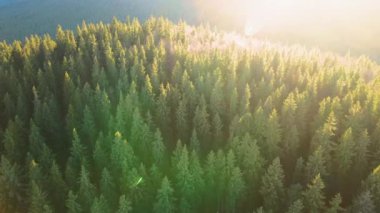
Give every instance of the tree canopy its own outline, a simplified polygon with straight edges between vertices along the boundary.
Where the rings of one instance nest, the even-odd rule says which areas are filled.
[[[49,35],[27,37],[24,42],[0,43],[0,212],[274,212],[340,212],[347,210],[366,212],[380,212],[380,67],[369,59],[345,57],[297,46],[288,46],[256,40],[232,33],[219,32],[207,26],[191,27],[182,22],[175,24],[163,18],[152,18],[141,24],[137,19],[122,21],[115,19],[109,24],[84,22],[75,32],[58,27],[56,37]]]

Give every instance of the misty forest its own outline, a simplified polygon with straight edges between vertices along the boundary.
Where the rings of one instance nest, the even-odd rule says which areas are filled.
[[[234,33],[221,32],[206,25],[192,27],[183,22],[173,23],[163,18],[151,18],[141,24],[137,19],[115,20],[108,24],[84,22],[73,31],[57,26],[56,35],[30,36],[23,41],[0,42],[0,212],[95,212],[103,213],[150,212],[287,212],[291,213],[304,212],[357,212],[368,213],[380,211],[380,66],[366,57],[343,56],[294,45],[285,45],[258,40]]]

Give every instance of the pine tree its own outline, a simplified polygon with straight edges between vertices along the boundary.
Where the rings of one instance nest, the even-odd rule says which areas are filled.
[[[72,145],[70,149],[70,156],[66,165],[66,177],[68,181],[68,186],[73,186],[77,184],[77,178],[78,178],[81,171],[81,169],[80,165],[87,165],[87,160],[86,156],[85,151],[86,150],[80,139],[76,130],[77,129],[73,129],[73,136]]]
[[[95,195],[95,186],[91,183],[89,173],[85,167],[85,166],[82,165],[81,168],[81,172],[79,182],[78,201],[79,201],[83,209],[83,211],[90,211],[92,201]]]
[[[182,212],[186,212],[190,211],[191,207],[190,204],[190,198],[192,197],[194,190],[194,186],[192,181],[193,177],[190,170],[189,169],[189,155],[186,146],[184,146],[179,157],[178,162],[176,162],[176,188],[178,191],[179,207],[179,211]]]
[[[50,166],[51,162],[53,158],[52,152],[46,144],[44,138],[41,134],[40,129],[35,125],[33,121],[31,121],[30,128],[29,142],[30,144],[30,152],[34,159],[36,159],[39,163],[43,169],[47,170]]]
[[[238,93],[236,88],[233,88],[231,96],[230,95],[229,111],[228,116],[229,114],[229,119],[232,120],[233,116],[237,114],[238,112],[238,103],[239,105],[238,97]]]
[[[320,175],[318,174],[312,181],[312,182],[308,184],[306,191],[303,193],[304,199],[304,203],[307,211],[313,213],[321,212],[321,211],[325,210],[325,205],[324,200],[325,198],[323,192],[324,187],[325,187]]]
[[[105,168],[108,163],[109,161],[110,163],[109,155],[111,147],[111,144],[107,143],[108,141],[104,136],[102,132],[101,132],[95,143],[93,154],[93,160],[95,168],[97,172],[95,173],[99,174],[101,173],[103,168]]]
[[[257,144],[256,140],[252,140],[250,135],[247,133],[242,139],[238,138],[235,138],[232,143],[233,149],[237,157],[237,161],[240,168],[241,168],[244,179],[247,183],[248,195],[245,196],[249,199],[251,203],[258,200],[258,194],[260,186],[259,184],[263,171],[264,164],[265,162],[263,157],[260,152],[260,150]]]
[[[160,188],[157,192],[156,203],[155,202],[153,211],[158,213],[166,213],[175,212],[175,207],[174,190],[173,190],[167,177],[164,177]]]
[[[267,160],[271,160],[278,156],[279,154],[280,147],[279,147],[281,139],[281,130],[279,122],[278,114],[277,114],[276,110],[273,110],[269,117],[268,122],[265,123],[265,131],[263,131],[265,141],[263,144],[263,150],[264,148],[263,154],[268,156]]]
[[[315,152],[310,155],[305,167],[305,174],[306,182],[311,182],[319,173],[322,177],[326,177],[328,175],[327,171],[326,164],[322,147],[318,147],[318,148]]]
[[[130,141],[132,146],[136,151],[136,152],[140,154],[141,158],[145,160],[149,158],[148,153],[146,153],[146,150],[150,150],[151,141],[153,140],[153,135],[149,127],[145,122],[140,113],[138,109],[135,109],[133,116],[133,121],[132,125]]]
[[[224,103],[225,98],[223,92],[223,83],[220,77],[219,77],[215,84],[213,89],[212,90],[210,98],[210,105],[214,107],[211,108],[212,111],[213,109],[214,114],[225,114],[225,101]]]
[[[3,156],[1,157],[0,168],[0,210],[7,212],[16,212],[22,206],[23,200],[23,186],[21,168],[16,164],[11,164],[9,160]]]
[[[154,108],[154,103],[155,96],[153,92],[153,89],[149,75],[146,75],[145,78],[142,94],[142,107],[144,107],[144,109],[150,109]]]
[[[132,209],[131,202],[127,199],[125,195],[121,195],[119,199],[119,207],[117,211],[117,213],[127,213],[132,211]]]
[[[217,190],[217,180],[218,174],[216,162],[216,156],[215,154],[212,150],[207,156],[206,164],[204,169],[205,173],[205,195],[206,203],[208,203],[207,208],[208,211],[216,211],[217,199],[217,194],[216,196]]]
[[[340,194],[339,193],[333,197],[329,204],[329,207],[326,212],[331,213],[335,213],[342,212],[345,210],[341,207],[342,199],[342,198]]]
[[[376,167],[364,182],[364,189],[369,190],[370,194],[371,196],[372,194],[372,198],[375,205],[376,212],[380,210],[380,196],[379,198],[380,192],[380,165]]]
[[[334,136],[337,129],[337,123],[336,118],[334,112],[331,112],[326,120],[326,121],[316,132],[312,139],[311,144],[311,150],[315,150],[319,147],[317,146],[322,146],[324,150],[323,150],[327,155],[325,157],[327,162],[331,162],[331,157],[327,154],[332,154],[331,153],[334,149],[332,138]]]
[[[196,108],[194,116],[193,124],[196,130],[199,135],[199,138],[201,142],[201,146],[204,147],[205,143],[210,139],[210,134],[211,128],[209,120],[209,116],[204,98],[202,96],[200,103]]]
[[[100,198],[96,197],[93,202],[91,208],[91,213],[107,213],[111,212],[108,206],[107,200],[105,199],[104,195],[100,195]]]
[[[22,121],[16,116],[17,117],[13,120],[9,121],[3,137],[2,143],[4,147],[4,151],[5,156],[9,161],[21,163],[26,152],[25,148],[28,147],[24,144],[26,140],[24,137],[25,131]]]
[[[66,204],[67,212],[70,213],[78,213],[82,212],[82,208],[80,204],[78,202],[78,196],[75,194],[70,190],[68,194],[68,199],[67,197]]]
[[[262,178],[262,185],[260,189],[260,192],[263,198],[264,202],[264,208],[269,211],[270,210],[274,211],[272,212],[277,212],[281,209],[285,191],[284,190],[284,172],[281,165],[279,158],[276,158],[268,168],[266,172]]]
[[[29,211],[32,213],[41,213],[39,212],[51,213],[53,212],[51,208],[47,202],[46,195],[38,186],[34,181],[33,181],[31,185],[30,200],[31,198],[30,202]]]
[[[303,182],[305,166],[304,159],[301,157],[297,159],[294,170],[293,175],[293,183],[301,183]]]
[[[355,156],[353,160],[353,169],[355,172],[358,182],[362,179],[364,174],[368,171],[368,157],[369,151],[368,149],[371,142],[367,130],[364,130],[358,139],[358,142],[355,143],[355,149],[354,147]]]
[[[262,107],[260,105],[255,111],[253,115],[252,130],[252,136],[259,141],[264,141],[264,136],[266,129],[266,125],[267,121],[266,120],[266,115],[264,112]]]
[[[302,213],[304,208],[304,206],[301,200],[296,200],[296,201],[292,203],[287,212],[288,213]]]
[[[365,191],[361,193],[360,192],[359,196],[354,199],[352,207],[352,212],[365,213],[375,213],[376,211],[376,207],[373,200],[372,195],[370,192],[371,191]]]
[[[235,158],[234,154],[231,150],[227,155],[226,162],[226,180],[227,178],[226,187],[226,196],[225,200],[226,210],[228,212],[234,212],[237,204],[245,189],[245,184],[239,167],[235,166]]]
[[[251,99],[251,93],[250,88],[248,84],[246,84],[244,92],[241,99],[240,111],[240,115],[241,114],[247,113],[251,111],[250,109],[251,105],[250,101]]]
[[[212,122],[213,142],[214,144],[213,148],[214,147],[219,147],[223,145],[223,124],[221,118],[217,112],[213,117]]]
[[[157,129],[154,135],[154,140],[152,146],[153,144],[152,150],[153,158],[154,162],[158,164],[162,163],[166,155],[165,150],[166,152],[166,148],[163,142],[163,137],[162,139],[161,133],[159,129]]]
[[[120,177],[120,175],[122,175],[124,171],[128,171],[133,165],[135,165],[136,160],[133,148],[131,146],[127,141],[123,139],[121,134],[120,132],[116,132],[114,136],[113,143],[111,148],[110,165],[111,165],[110,170],[112,174],[112,176],[116,177]]]
[[[351,167],[353,162],[354,152],[354,144],[355,146],[352,130],[351,128],[350,128],[346,130],[341,138],[340,142],[336,149],[337,161],[338,171],[340,175],[344,175],[349,171]]]
[[[192,134],[190,141],[190,146],[191,150],[196,151],[194,152],[200,153],[200,143],[198,138],[197,133],[195,129],[193,129]]]
[[[191,202],[195,208],[200,206],[199,205],[202,201],[202,196],[204,193],[204,184],[205,186],[204,177],[204,172],[200,162],[198,153],[197,152],[193,150],[190,155],[190,157],[189,170],[192,175],[192,182],[194,190],[192,197]]]
[[[168,102],[168,96],[167,87],[166,89],[162,83],[160,86],[160,90],[159,95],[156,102],[155,116],[155,120],[158,125],[161,129],[164,136],[168,135],[170,130],[170,126],[171,126],[169,114],[171,110],[171,107]]]
[[[84,138],[84,140],[89,148],[93,149],[93,145],[97,136],[97,129],[95,125],[95,120],[93,115],[92,112],[87,105],[84,108],[84,114],[82,128],[82,134]]]
[[[113,178],[107,169],[108,168],[104,168],[101,175],[100,184],[100,191],[103,196],[105,196],[101,199],[102,198],[99,198],[99,202],[107,202],[110,206],[114,206],[118,203],[114,202],[117,201],[117,189],[115,186],[115,182]],[[102,199],[106,200],[104,201],[102,201]]]
[[[67,186],[62,176],[62,174],[56,162],[54,160],[50,169],[49,177],[48,182],[48,194],[51,199],[53,206],[57,212],[64,212],[64,202],[61,202],[64,200],[67,193]]]

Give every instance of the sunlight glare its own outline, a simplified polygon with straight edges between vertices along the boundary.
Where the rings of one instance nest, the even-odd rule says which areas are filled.
[[[239,0],[240,3],[235,8],[241,16],[245,16],[241,23],[244,25],[243,32],[248,36],[253,36],[262,31],[269,29],[276,30],[274,31],[288,30],[295,26],[309,29],[311,25],[322,26],[328,25],[333,27],[341,25],[342,22],[348,23],[357,19],[364,17],[366,10],[370,10],[369,3],[366,4],[358,0],[321,0],[317,1],[291,0]],[[374,5],[379,5],[379,3],[375,3]],[[354,14],[357,18],[352,17]],[[297,28],[298,31],[303,29]]]
[[[245,27],[244,32],[246,36],[253,36],[260,32],[260,31],[262,28],[263,27],[259,24],[254,24],[251,22],[247,22],[245,25]]]

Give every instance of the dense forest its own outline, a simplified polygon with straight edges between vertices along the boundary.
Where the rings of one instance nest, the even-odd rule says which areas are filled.
[[[67,29],[76,29],[76,26],[84,20],[87,22],[101,22],[110,23],[114,17],[124,20],[126,16],[137,17],[141,20],[145,20],[152,16],[163,16],[173,21],[177,21],[183,18],[187,23],[194,24],[199,14],[195,9],[192,0],[79,0],[0,0],[0,40],[5,40],[9,41],[18,40],[23,40],[31,34],[43,35],[45,33],[54,34],[58,24]]]
[[[255,40],[234,34],[222,33],[205,26],[191,27],[182,22],[175,24],[165,19],[152,18],[143,23],[135,19],[123,22],[115,19],[109,24],[83,24],[74,32],[57,27],[55,39],[48,35],[28,37],[24,42],[0,43],[0,212],[96,212],[103,213],[120,212],[323,212],[380,212],[380,66],[366,58],[343,57],[297,46],[286,46]]]

